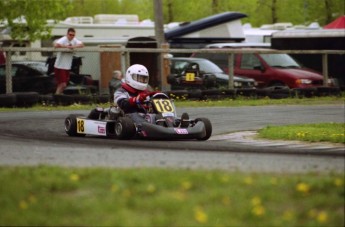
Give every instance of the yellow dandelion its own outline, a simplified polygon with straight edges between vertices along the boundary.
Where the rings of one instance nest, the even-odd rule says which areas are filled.
[[[207,223],[208,219],[208,217],[206,213],[201,209],[203,208],[197,207],[194,210],[194,216],[195,220],[199,223]]]
[[[79,175],[75,174],[71,174],[70,176],[70,180],[73,181],[79,181]]]
[[[334,181],[334,185],[338,187],[339,187],[343,186],[344,182],[343,179],[339,178],[336,178]]]
[[[22,200],[19,202],[19,208],[24,210],[28,208],[28,205],[26,201]]]
[[[188,181],[185,181],[181,183],[181,188],[184,190],[188,190],[192,187],[192,183]]]
[[[327,222],[328,218],[328,216],[326,212],[322,211],[323,212],[318,213],[317,218],[316,218],[319,223],[323,223]]]
[[[303,193],[308,193],[310,190],[310,186],[308,184],[304,183],[299,183],[298,185],[297,183],[296,190]]]
[[[259,205],[254,207],[253,206],[252,213],[256,216],[263,216],[265,213],[265,208],[263,206]]]
[[[252,198],[251,203],[253,206],[257,206],[261,204],[261,200],[260,197],[256,196]]]
[[[156,189],[155,185],[151,184],[149,184],[146,189],[147,192],[149,193],[153,193],[157,190]]]
[[[253,179],[251,177],[247,177],[244,179],[244,183],[248,185],[251,185],[253,183]]]
[[[298,132],[297,134],[297,138],[298,137],[302,138],[305,137],[305,133],[303,132]]]

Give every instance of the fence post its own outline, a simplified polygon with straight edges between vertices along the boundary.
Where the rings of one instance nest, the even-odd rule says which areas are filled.
[[[12,81],[12,53],[11,51],[7,51],[6,54],[6,94],[11,93],[13,92]]]
[[[329,77],[328,74],[328,56],[327,54],[323,54],[322,57],[322,62],[323,78],[323,85],[326,86],[327,86]]]
[[[121,52],[121,70],[123,74],[123,78],[125,78],[125,74],[128,67],[127,62],[127,53],[129,53],[123,50]],[[122,49],[124,49],[123,45],[121,48]]]
[[[167,91],[171,89],[170,85],[167,82],[168,75],[170,74],[170,60],[168,55],[168,51],[164,51],[166,52],[161,52],[160,55],[162,65],[161,69],[161,78],[160,76],[161,84],[161,90],[163,91]],[[167,43],[163,43],[162,42],[161,47],[164,50],[168,50],[169,48],[169,44]]]
[[[124,71],[126,74],[126,71],[130,65],[130,51],[126,51],[125,54],[125,66]]]
[[[228,87],[230,89],[234,89],[234,54],[232,53],[228,55],[228,65],[229,73],[228,71],[229,76]]]

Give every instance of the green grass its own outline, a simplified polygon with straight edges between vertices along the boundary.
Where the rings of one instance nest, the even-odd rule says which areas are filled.
[[[239,97],[235,99],[225,99],[211,100],[213,99],[207,100],[193,101],[187,100],[180,98],[175,99],[175,105],[178,107],[229,107],[250,106],[254,106],[277,105],[312,105],[335,104],[344,104],[345,100],[345,93],[341,96],[327,96],[323,97],[303,98],[290,98],[278,99],[262,98],[256,99],[248,97]]]
[[[318,174],[314,173],[304,174],[268,174],[197,170],[174,170],[149,168],[141,169],[81,168],[66,168],[42,166],[35,167],[0,167],[0,181],[4,183],[0,188],[0,226],[12,225],[57,226],[206,226],[344,226],[344,174]]]
[[[188,107],[228,107],[251,106],[280,105],[312,105],[335,104],[340,104],[344,105],[345,99],[345,92],[340,96],[327,96],[307,98],[289,98],[279,99],[261,98],[243,97],[220,99],[196,100],[188,100],[182,97],[174,97],[174,102],[177,108]],[[108,107],[112,104],[110,103],[83,105],[77,103],[72,105],[66,106],[60,106],[42,105],[40,104],[30,108],[0,108],[0,112],[17,111],[40,111],[63,110],[85,110],[93,108],[96,106]]]
[[[296,140],[312,142],[322,142],[345,143],[345,123],[319,123],[317,124],[301,124],[297,125],[275,126],[268,126],[258,131],[258,137],[261,138],[275,139],[292,140]]]

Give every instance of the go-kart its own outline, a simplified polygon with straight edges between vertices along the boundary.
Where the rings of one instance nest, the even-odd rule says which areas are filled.
[[[125,114],[118,106],[112,106],[108,108],[96,108],[92,110],[87,117],[82,115],[74,114],[69,115],[65,120],[65,132],[70,136],[83,136],[87,135],[102,136],[120,139],[130,139],[134,138],[155,139],[178,140],[185,139],[208,140],[212,133],[212,125],[209,119],[203,118],[189,119],[188,113],[183,113],[180,118],[177,116],[175,106],[173,100],[169,96],[164,93],[156,93],[149,96],[145,102],[140,105],[144,113],[138,113],[144,120],[139,124],[135,123],[132,119],[129,114]]]

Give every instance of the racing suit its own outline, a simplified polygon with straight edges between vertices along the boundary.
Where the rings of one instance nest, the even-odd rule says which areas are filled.
[[[140,107],[138,102],[133,101],[137,96],[150,93],[146,90],[142,91],[135,89],[124,83],[122,83],[121,87],[116,90],[114,94],[114,102],[123,110],[125,114],[129,115],[136,124],[139,124],[145,121],[145,120],[140,113],[145,113],[145,109],[142,107]],[[135,100],[138,101],[140,100]]]

